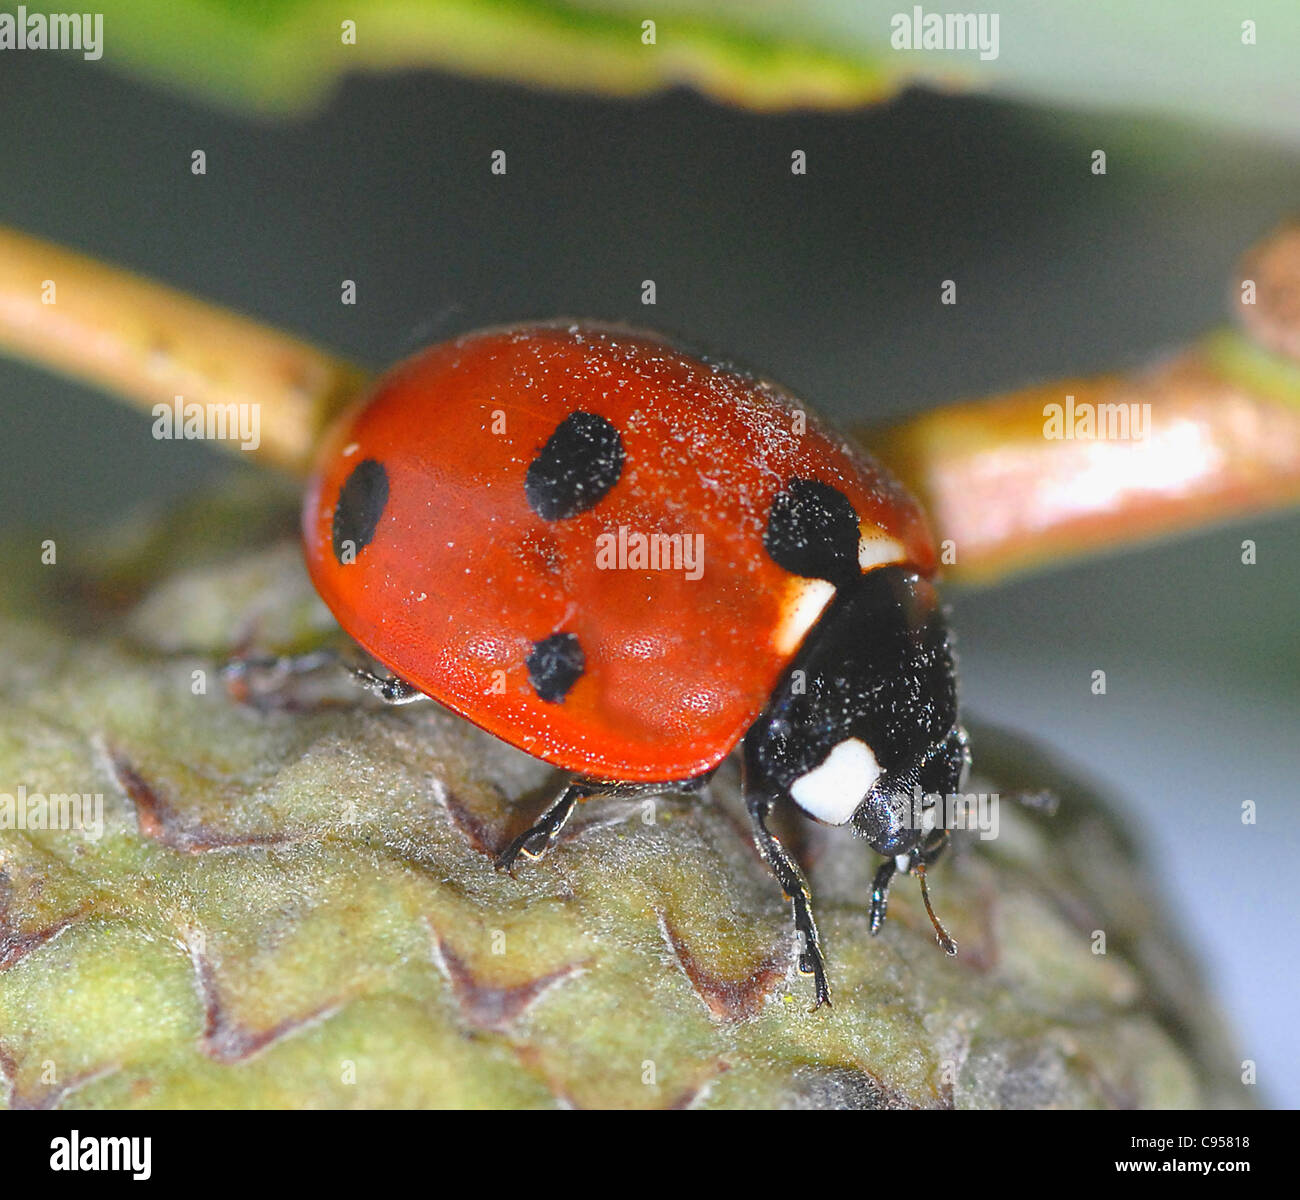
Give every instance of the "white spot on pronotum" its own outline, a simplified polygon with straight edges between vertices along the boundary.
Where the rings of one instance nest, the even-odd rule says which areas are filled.
[[[790,788],[790,795],[803,810],[816,819],[830,825],[842,825],[847,822],[881,773],[881,769],[870,747],[858,738],[848,738],[836,745],[819,765],[794,781]]]
[[[835,593],[835,586],[826,580],[798,578],[792,581],[777,625],[772,634],[772,644],[781,655],[790,655],[799,647],[808,631],[814,625]]]
[[[353,442],[347,445],[342,451],[342,456],[346,458],[352,456],[359,448],[359,443]]]
[[[860,528],[860,537],[858,551],[859,566],[862,571],[866,572],[876,567],[905,561],[906,555],[902,545],[896,540],[874,529],[864,529]]]

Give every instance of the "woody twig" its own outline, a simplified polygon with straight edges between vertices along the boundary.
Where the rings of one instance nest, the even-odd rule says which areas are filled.
[[[946,576],[965,583],[986,583],[1006,575],[1294,504],[1300,499],[1300,223],[1283,227],[1245,257],[1234,291],[1239,321],[1138,372],[1059,381],[938,408],[886,429],[859,429],[856,434],[919,494],[945,547]],[[261,443],[254,457],[301,476],[326,423],[366,382],[365,371],[315,346],[162,285],[17,232],[0,228],[0,350],[90,383],[145,411],[183,399],[186,406],[258,405]]]
[[[992,582],[1009,574],[1289,506],[1300,500],[1300,223],[1280,229],[1245,257],[1233,290],[1239,325],[1212,331],[1192,345],[1137,372],[1060,380],[1001,395],[941,407],[884,430],[860,430],[859,435],[921,497],[946,548],[946,577],[970,583]]]
[[[256,455],[263,461],[298,474],[304,472],[322,427],[342,403],[355,394],[365,376],[358,368],[305,342],[162,285],[16,231],[0,228],[0,351],[95,385],[126,403],[150,411],[160,404],[201,405],[204,410],[236,404],[257,406],[261,443]]]

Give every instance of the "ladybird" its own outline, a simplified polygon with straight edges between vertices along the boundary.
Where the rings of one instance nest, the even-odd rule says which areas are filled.
[[[310,579],[343,628],[391,677],[357,672],[380,697],[395,704],[428,696],[504,741],[558,767],[567,779],[538,822],[498,856],[503,870],[549,849],[578,801],[609,793],[699,791],[725,758],[739,748],[744,796],[758,848],[793,905],[801,972],[813,976],[816,1005],[830,1001],[824,959],[807,885],[794,859],[768,827],[774,804],[789,800],[819,823],[850,828],[884,858],[873,883],[870,928],[880,928],[894,871],[917,874],[941,946],[956,951],[930,907],[924,872],[948,840],[936,798],[956,791],[969,764],[968,740],[959,722],[951,638],[934,584],[936,548],[918,503],[882,468],[771,381],[686,353],[655,334],[608,325],[556,322],[479,331],[428,349],[397,367],[337,421],[323,441],[303,502],[302,535]]]

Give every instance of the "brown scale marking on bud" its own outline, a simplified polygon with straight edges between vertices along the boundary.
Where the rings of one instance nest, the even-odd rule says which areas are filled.
[[[499,986],[480,982],[466,963],[430,924],[429,928],[435,962],[449,982],[464,1021],[477,1029],[494,1032],[506,1032],[518,1020],[550,989],[585,970],[586,962],[571,963],[549,973],[514,986]]]
[[[716,1020],[729,1023],[753,1017],[761,1011],[768,996],[785,976],[788,965],[788,955],[772,954],[762,959],[747,976],[739,979],[728,978],[705,968],[662,912],[659,921],[664,938],[693,988]]]
[[[7,1106],[12,1111],[46,1111],[58,1108],[67,1097],[88,1084],[112,1074],[121,1069],[116,1063],[73,1076],[65,1082],[30,1090],[21,1089],[18,1082],[19,1063],[5,1045],[0,1042],[0,1080],[8,1084]]]
[[[560,1108],[579,1111],[584,1108],[548,1069],[543,1055],[535,1046],[517,1044],[512,1047],[521,1064],[528,1073],[540,1079],[552,1094]],[[699,1081],[688,1085],[660,1107],[665,1110],[687,1110],[695,1107],[706,1098],[715,1081],[729,1069],[729,1064],[719,1058],[702,1064],[706,1073],[700,1076]]]
[[[470,847],[479,853],[495,859],[499,853],[505,849],[510,839],[502,834],[493,824],[480,817],[465,804],[452,786],[445,784],[438,791],[438,798],[452,825],[466,840]],[[504,793],[494,787],[502,807],[506,805],[507,799]]]
[[[229,1065],[248,1059],[274,1042],[324,1020],[342,1007],[343,1000],[334,1000],[308,1013],[287,1018],[266,1030],[249,1029],[232,1018],[223,1004],[214,969],[208,957],[191,947],[190,952],[198,988],[205,1012],[205,1027],[200,1041],[203,1053],[216,1062]]]
[[[170,804],[148,783],[122,754],[110,748],[108,756],[117,785],[134,806],[141,835],[177,851],[191,854],[232,847],[285,844],[300,839],[278,834],[234,834],[212,829],[200,823],[186,823]]]
[[[65,928],[85,915],[91,906],[85,903],[73,912],[49,924],[32,929],[19,931],[10,918],[13,890],[8,874],[0,872],[0,971],[7,970],[33,950],[51,940]]]

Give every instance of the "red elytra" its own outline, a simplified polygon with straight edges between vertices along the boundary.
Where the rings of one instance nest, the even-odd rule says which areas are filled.
[[[302,522],[306,561],[315,587],[347,633],[396,675],[506,742],[578,775],[608,780],[663,781],[692,778],[717,766],[755,721],[829,595],[829,585],[795,576],[771,559],[762,540],[773,499],[790,479],[816,480],[841,490],[858,515],[864,553],[930,575],[936,566],[934,545],[917,503],[871,458],[825,427],[777,385],[684,354],[652,334],[587,323],[521,326],[474,333],[424,351],[393,370],[337,422],[325,440],[307,491]],[[526,495],[527,473],[562,421],[576,413],[595,414],[618,430],[622,469],[598,503],[574,515],[544,520]],[[380,463],[388,487],[366,542],[342,562],[334,546],[336,504],[359,463]],[[538,643],[556,634],[573,635],[582,651],[582,669],[561,700],[543,699],[530,675],[529,657]],[[702,570],[645,567],[627,554],[637,535],[701,536]],[[620,527],[626,557],[617,558]]]

